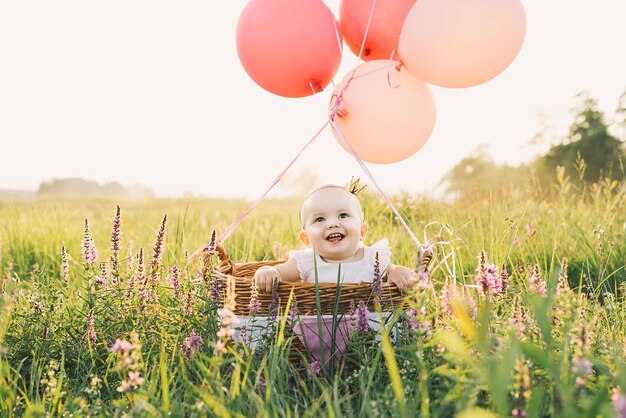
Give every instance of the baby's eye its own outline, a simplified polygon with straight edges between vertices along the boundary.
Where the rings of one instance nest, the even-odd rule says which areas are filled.
[[[345,218],[349,217],[349,214],[347,213],[341,213],[339,216],[339,218]]]
[[[313,221],[317,223],[318,222],[323,222],[325,219],[322,217],[318,217]]]

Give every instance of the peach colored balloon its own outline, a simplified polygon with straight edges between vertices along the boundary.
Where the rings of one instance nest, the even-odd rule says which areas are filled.
[[[393,58],[397,58],[398,39],[406,16],[416,0],[377,0],[374,6],[374,0],[341,0],[339,14],[340,27],[346,43],[350,49],[357,57],[359,55],[373,4],[374,8],[371,22],[367,32],[367,36],[361,57],[365,61],[377,59],[390,59],[395,50]]]
[[[409,72],[423,81],[445,87],[470,87],[486,82],[501,73],[516,57],[522,46],[526,31],[526,22],[525,13],[520,0],[420,0],[412,8],[408,14],[401,32],[399,43],[399,57]]]
[[[342,37],[337,23],[330,9],[320,0],[251,0],[242,11],[237,26],[236,39],[238,55],[245,70],[258,85],[275,94],[287,97],[305,97],[321,91],[329,84],[339,67],[342,54]]]
[[[400,67],[399,62],[386,60],[374,60],[362,64],[354,70],[355,74],[337,104],[337,99],[349,80],[352,72],[348,73],[334,91],[329,106],[331,117],[336,106],[341,111],[334,116],[334,121],[362,160],[373,163],[392,163],[408,158],[416,152],[426,143],[433,129],[436,117],[435,103],[429,87],[409,74],[405,69]],[[350,152],[337,132],[333,129],[334,136],[343,148]]]

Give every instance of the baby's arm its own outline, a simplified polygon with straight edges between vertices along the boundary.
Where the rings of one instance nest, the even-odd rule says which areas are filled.
[[[394,284],[401,290],[407,290],[411,288],[415,283],[417,279],[412,273],[411,270],[403,266],[389,264],[387,271],[388,281]]]
[[[300,275],[295,257],[290,256],[286,262],[275,266],[263,266],[256,271],[253,278],[256,282],[257,287],[260,292],[271,293],[273,281],[278,279],[278,282],[294,282],[300,280]]]

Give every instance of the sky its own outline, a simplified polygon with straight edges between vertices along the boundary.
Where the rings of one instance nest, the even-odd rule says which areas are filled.
[[[40,183],[54,178],[79,177],[100,182],[141,183],[162,196],[194,195],[257,198],[324,123],[333,86],[314,96],[295,99],[276,96],[256,85],[245,72],[236,53],[235,29],[246,1],[158,1],[114,0],[106,1],[0,1],[0,189],[37,189]],[[626,2],[622,0],[524,0],[528,28],[524,44],[515,61],[497,77],[481,85],[463,89],[432,88],[437,108],[437,122],[428,143],[412,157],[394,164],[368,165],[375,179],[386,192],[436,193],[441,177],[459,161],[482,144],[488,144],[493,160],[515,164],[529,160],[546,148],[528,142],[547,126],[557,138],[566,134],[579,91],[587,90],[598,101],[601,109],[611,116],[626,88],[626,58],[624,54]],[[345,183],[354,175],[371,184],[351,155],[342,149],[327,128],[269,195],[276,196],[296,190],[300,179]],[[357,59],[345,46],[342,63],[335,77],[336,82],[357,65]],[[339,0],[325,0],[337,17]]]

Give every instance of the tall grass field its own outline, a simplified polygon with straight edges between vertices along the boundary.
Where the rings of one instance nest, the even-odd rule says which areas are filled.
[[[342,357],[322,365],[295,348],[291,328],[298,315],[290,300],[279,300],[276,317],[255,336],[240,332],[241,321],[233,313],[232,289],[216,289],[217,280],[207,264],[215,263],[215,256],[190,257],[210,240],[214,229],[218,235],[249,205],[244,201],[193,198],[143,201],[63,197],[24,201],[0,201],[0,417],[257,417],[294,417],[298,416],[361,417],[626,417],[626,185],[607,179],[591,186],[577,187],[561,177],[548,190],[536,186],[500,191],[449,202],[402,194],[391,199],[421,243],[431,247],[435,255],[427,273],[392,314],[380,332],[357,326]],[[263,201],[222,245],[234,261],[285,259],[289,250],[299,248],[299,198]],[[387,237],[392,248],[392,262],[413,268],[419,248],[379,195],[362,192],[369,231],[366,244]],[[354,322],[371,313],[355,302]]]

